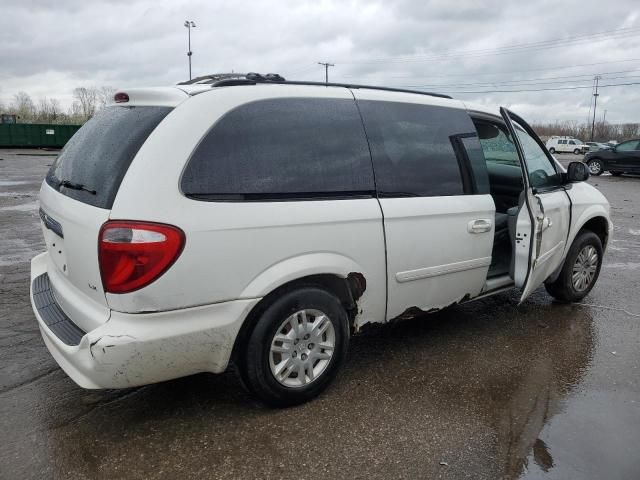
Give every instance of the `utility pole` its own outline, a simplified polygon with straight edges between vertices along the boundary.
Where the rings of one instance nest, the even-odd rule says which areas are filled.
[[[335,66],[334,64],[325,62],[318,62],[318,64],[323,65],[325,68],[325,83],[328,84],[328,67],[332,67]]]
[[[192,21],[188,20],[185,20],[184,25],[188,30],[188,52],[187,52],[189,67],[189,80],[193,79],[192,78],[192,73],[191,60],[192,54],[190,42],[190,32],[191,28],[195,28],[196,24]]]
[[[595,82],[595,91],[593,95],[594,97],[594,102],[593,117],[592,122],[591,137],[591,141],[595,140],[594,139],[595,121],[596,116],[597,100],[598,95],[599,97],[598,90],[598,84],[600,78],[602,78],[598,75],[597,74],[594,78]]]

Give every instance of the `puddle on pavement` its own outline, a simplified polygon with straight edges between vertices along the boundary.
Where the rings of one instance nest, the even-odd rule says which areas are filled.
[[[22,185],[30,183],[31,182],[25,181],[16,181],[4,180],[0,180],[0,187],[5,187]]]
[[[634,270],[640,268],[640,263],[636,262],[628,262],[624,263],[622,262],[618,262],[616,263],[607,263],[603,264],[603,268],[625,269],[629,269]]]
[[[38,423],[53,427],[44,433],[52,456],[65,472],[94,473],[95,465],[118,465],[143,456],[150,465],[159,459],[158,445],[178,445],[186,452],[196,447],[205,436],[211,445],[224,445],[225,454],[207,456],[208,468],[214,469],[230,463],[258,472],[269,461],[257,454],[250,467],[244,455],[233,454],[245,450],[269,452],[272,437],[235,435],[240,419],[245,431],[266,432],[276,429],[278,448],[287,451],[297,446],[297,439],[313,430],[317,441],[326,440],[326,450],[319,459],[316,452],[304,452],[294,461],[327,465],[344,452],[338,444],[347,442],[354,457],[375,448],[380,462],[395,465],[400,446],[410,437],[412,448],[402,449],[406,464],[423,468],[427,478],[441,467],[438,462],[445,460],[452,475],[456,468],[471,468],[473,462],[490,461],[493,474],[486,478],[517,478],[531,469],[531,465],[551,473],[556,466],[555,447],[541,436],[545,426],[565,413],[567,398],[571,397],[591,366],[595,333],[590,308],[533,302],[523,308],[503,298],[440,313],[354,338],[350,360],[338,384],[317,401],[295,408],[295,412],[262,410],[241,393],[239,385],[225,377],[193,377],[143,388],[109,406],[68,424],[60,420],[83,411],[76,396],[58,400],[46,410],[40,411]],[[280,433],[278,418],[283,421],[294,413],[308,419],[304,422],[286,422],[286,434]],[[365,422],[345,420],[345,412],[367,412]],[[93,445],[79,463],[76,445]],[[35,402],[39,394],[48,398],[51,392],[35,389]],[[388,447],[377,451],[378,440]],[[269,471],[263,476],[278,476],[276,471]],[[325,418],[337,419],[328,425]]]
[[[33,211],[38,210],[39,206],[38,201],[35,201],[27,203],[10,206],[0,207],[0,211]]]

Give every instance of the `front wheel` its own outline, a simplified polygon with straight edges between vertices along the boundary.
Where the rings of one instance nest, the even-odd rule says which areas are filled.
[[[576,155],[579,155],[581,152],[581,150],[579,149],[574,149],[573,153]]]
[[[339,299],[331,293],[318,287],[305,287],[285,293],[266,307],[250,335],[245,351],[242,368],[243,379],[250,391],[267,404],[276,407],[286,407],[306,402],[319,395],[334,378],[346,356],[350,336],[348,316]]]
[[[556,152],[555,148],[551,147],[549,150],[550,155],[551,154],[554,154]]]
[[[598,176],[602,174],[604,170],[603,168],[602,161],[599,159],[592,159],[587,162],[587,165],[589,169],[589,170],[592,175]]]
[[[561,271],[555,282],[545,283],[546,291],[558,300],[566,302],[577,302],[583,299],[591,290],[597,281],[601,268],[603,253],[601,240],[595,233],[586,230],[579,233],[568,253]]]

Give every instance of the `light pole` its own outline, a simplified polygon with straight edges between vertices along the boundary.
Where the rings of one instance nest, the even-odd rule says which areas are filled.
[[[189,63],[189,80],[192,80],[191,58],[192,54],[190,40],[190,32],[191,28],[195,28],[196,24],[192,21],[188,20],[185,20],[184,25],[188,30],[188,50],[187,54]]]

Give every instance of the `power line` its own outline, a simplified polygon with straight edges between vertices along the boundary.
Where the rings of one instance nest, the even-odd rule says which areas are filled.
[[[427,88],[441,87],[454,88],[476,87],[509,86],[534,86],[541,85],[564,84],[575,82],[582,82],[588,79],[578,77],[588,77],[593,78],[593,74],[586,74],[573,77],[554,77],[557,78],[566,78],[563,80],[556,80],[547,82],[535,80],[547,80],[546,78],[526,80],[519,80],[503,81],[476,83],[456,84],[441,83],[435,84],[405,85],[406,88],[418,87]],[[621,79],[629,79],[640,78],[640,75],[610,76],[605,78],[603,73],[599,76],[608,80]],[[636,72],[640,70],[636,69],[628,72]]]
[[[528,78],[520,80],[503,81],[497,80],[501,83],[528,81],[547,80],[558,79],[569,79],[577,77],[587,77],[592,78],[595,73],[586,73],[584,74],[577,74],[571,75],[550,77]],[[505,72],[503,73],[487,73],[452,75],[450,76],[474,76],[472,77],[488,75],[500,75],[508,73],[524,73],[522,72]],[[614,74],[635,72],[640,71],[640,69],[635,69],[598,73],[602,75],[609,75]],[[401,77],[395,76],[391,76],[387,78],[428,78],[424,77],[405,76]],[[484,83],[495,83],[488,80]],[[554,67],[548,70],[555,70]],[[640,59],[636,60],[640,61]]]
[[[631,37],[640,34],[640,28],[634,27],[627,28],[596,33],[536,42],[517,44],[491,49],[485,49],[469,50],[458,52],[452,51],[434,55],[421,54],[371,59],[364,61],[342,61],[339,63],[350,64],[402,63],[421,62],[448,58],[480,57],[490,55],[498,55],[519,52],[525,50],[541,50],[551,48],[557,48],[561,46],[576,45],[593,41],[598,41]]]
[[[492,93],[511,93],[530,92],[547,91],[570,90],[593,88],[592,84],[583,86],[559,87],[552,88],[532,89],[508,90],[492,90],[470,91],[439,92],[442,93],[465,94]],[[627,83],[623,83],[599,85],[599,88],[613,87],[620,86],[640,85],[640,82],[631,82]],[[402,88],[406,88],[406,86],[396,86]],[[418,89],[422,89],[419,87],[412,87]]]
[[[468,73],[429,75],[425,76],[407,75],[399,75],[389,76],[389,78],[444,78],[448,77],[491,76],[509,74],[514,74],[527,73],[537,71],[554,71],[566,69],[577,68],[614,63],[623,63],[635,61],[640,61],[640,58],[635,58],[633,59],[618,60],[581,64],[565,65],[539,68],[515,71],[501,72]],[[342,77],[349,78],[358,77],[361,75],[350,74],[346,74]],[[592,74],[588,74],[590,77]]]

